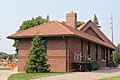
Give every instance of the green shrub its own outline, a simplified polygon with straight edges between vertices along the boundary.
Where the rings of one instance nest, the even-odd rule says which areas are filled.
[[[39,36],[35,36],[37,37],[33,38],[32,45],[29,51],[28,58],[28,59],[25,66],[25,71],[28,73],[34,73],[45,72],[49,72],[50,70],[49,71],[49,66],[46,61],[47,61],[46,57],[45,56],[46,51],[45,50],[44,43]]]

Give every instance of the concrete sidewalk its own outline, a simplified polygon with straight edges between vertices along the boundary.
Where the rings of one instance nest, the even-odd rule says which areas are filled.
[[[101,78],[109,77],[114,76],[120,76],[120,69],[109,69],[107,70],[100,70],[89,72],[76,72],[71,74],[67,74],[54,76],[47,77],[35,79],[31,79],[34,80],[97,80]]]
[[[11,70],[0,70],[0,80],[7,80],[10,75],[13,74],[17,73],[17,67],[15,67],[13,71]]]
[[[11,71],[9,70],[0,70],[0,80],[7,80],[8,77],[11,73]]]

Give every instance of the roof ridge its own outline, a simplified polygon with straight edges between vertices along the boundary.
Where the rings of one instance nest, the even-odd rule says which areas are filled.
[[[71,33],[74,34],[71,30],[67,28],[60,22],[56,20],[55,22],[62,26],[62,27]]]
[[[77,28],[79,30],[83,29],[85,25],[86,26],[91,20],[88,20],[88,21]]]

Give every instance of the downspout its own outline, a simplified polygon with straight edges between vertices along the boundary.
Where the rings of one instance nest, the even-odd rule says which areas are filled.
[[[67,42],[67,41],[63,35],[64,42],[65,40],[66,50],[66,72],[68,72],[68,67],[67,64],[68,62],[67,59],[68,61],[67,54],[68,56],[67,52],[68,54]]]

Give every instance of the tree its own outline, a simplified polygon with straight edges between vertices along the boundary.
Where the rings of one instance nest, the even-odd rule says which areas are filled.
[[[93,20],[93,24],[94,22],[98,28],[100,28],[98,19],[96,15],[94,14]]]
[[[18,53],[15,53],[14,56],[15,59],[18,59]]]
[[[8,56],[6,52],[0,52],[0,55],[2,55],[2,59],[6,59]]]
[[[33,38],[32,45],[29,51],[28,55],[28,59],[25,66],[25,71],[28,73],[32,73],[45,72],[49,72],[49,68],[48,70],[49,66],[46,62],[47,60],[45,56],[45,52],[46,54],[45,49],[44,43],[39,36],[35,36],[35,38]]]
[[[120,45],[119,43],[114,53],[114,58],[117,63],[120,64]]]
[[[0,55],[2,55],[2,59],[6,59],[5,60],[9,57],[9,60],[12,60],[13,56],[13,54],[8,54],[4,52],[0,52]]]
[[[77,27],[79,27],[83,24],[85,23],[82,21],[78,21],[77,23]]]
[[[39,17],[33,18],[30,20],[28,20],[24,21],[17,32],[31,28],[37,26],[41,24],[43,24],[49,21],[47,19],[43,19],[41,16],[37,16]],[[20,40],[15,40],[14,45],[13,43],[13,47],[17,48],[16,49],[17,54],[18,53],[19,45],[18,47],[19,41]]]

